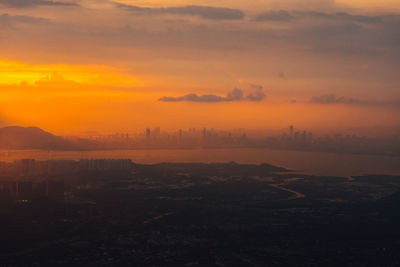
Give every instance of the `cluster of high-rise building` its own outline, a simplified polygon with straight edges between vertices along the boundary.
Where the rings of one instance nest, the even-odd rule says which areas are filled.
[[[105,149],[173,149],[196,148],[270,148],[279,149],[336,152],[377,154],[375,153],[399,154],[400,142],[399,135],[389,138],[384,137],[380,138],[368,138],[354,135],[344,134],[329,134],[315,136],[311,131],[298,128],[292,125],[282,131],[264,131],[237,129],[229,131],[211,129],[207,128],[197,129],[193,128],[185,129],[179,129],[175,131],[161,131],[160,127],[151,128],[147,128],[138,133],[119,133],[89,140],[96,140],[97,143],[92,144],[89,148],[98,150]],[[29,162],[26,162],[27,167],[29,170]]]
[[[189,147],[218,146],[218,145],[227,146],[231,145],[236,146],[244,143],[247,137],[247,136],[244,130],[236,130],[235,132],[229,131],[216,131],[218,130],[204,128],[200,130],[193,128],[185,129],[179,129],[174,132],[161,132],[160,127],[158,127],[152,130],[149,128],[146,129],[144,139],[138,134],[134,148],[144,148],[148,147],[163,148],[176,148]]]
[[[47,197],[53,200],[60,201],[64,200],[64,181],[47,180],[43,181],[21,180],[16,181],[0,181],[0,195],[12,197],[18,200],[23,201],[28,201],[37,198]]]
[[[161,127],[156,127],[154,128],[146,128],[143,132],[135,133],[119,133],[108,135],[94,137],[90,137],[87,139],[98,143],[94,144],[91,144],[91,147],[97,149],[119,149],[135,149],[158,148],[174,148],[197,147],[212,145],[230,145],[228,144],[236,145],[242,143],[247,137],[247,135],[243,129],[231,131],[220,131],[206,128],[200,129],[193,128],[185,129],[178,129],[175,131],[161,131]]]
[[[57,160],[37,161],[33,159],[20,159],[13,162],[0,162],[0,174],[5,174],[12,175],[16,177],[25,177],[45,175],[52,175],[70,173],[78,171],[103,171],[112,170],[116,171],[121,170],[130,170],[132,167],[132,161],[129,159],[82,159],[78,161],[70,160]]]
[[[77,172],[96,171],[128,171],[132,169],[132,161],[129,159],[82,159],[78,161],[70,160],[59,160],[37,161],[34,159],[20,159],[13,162],[0,162],[0,196],[8,197],[23,202],[41,198],[45,198],[60,201],[64,200],[64,179],[71,175],[72,179]]]
[[[308,132],[305,130],[301,131],[299,130],[295,130],[294,126],[290,124],[289,129],[289,134],[285,133],[282,134],[281,139],[283,141],[288,141],[296,143],[311,143],[313,140],[313,136],[312,132]]]

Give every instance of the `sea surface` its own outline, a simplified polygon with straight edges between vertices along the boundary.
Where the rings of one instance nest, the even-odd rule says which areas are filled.
[[[0,150],[0,161],[12,161],[16,159],[27,158],[32,158],[38,160],[60,159],[77,160],[85,158],[127,158],[136,163],[150,164],[164,162],[232,162],[254,164],[265,163],[286,168],[316,175],[348,176],[368,174],[379,174],[400,175],[400,157],[395,157],[370,155],[339,154],[320,152],[286,151],[281,150],[261,149],[189,149],[161,150],[118,150],[96,151],[56,151],[34,150]]]

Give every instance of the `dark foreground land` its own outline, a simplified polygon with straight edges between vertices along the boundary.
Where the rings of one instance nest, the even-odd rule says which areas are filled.
[[[176,164],[134,165],[133,170],[116,172],[94,171],[79,172],[63,177],[66,185],[66,195],[64,203],[43,198],[22,202],[1,195],[0,208],[0,266],[400,266],[400,177],[375,175],[345,178],[341,177],[321,177],[299,174],[265,164],[261,165],[226,164]]]

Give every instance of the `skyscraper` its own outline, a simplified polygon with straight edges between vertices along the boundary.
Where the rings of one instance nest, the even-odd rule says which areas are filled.
[[[147,128],[146,131],[146,139],[149,140],[150,140],[151,136],[151,132],[150,128]]]

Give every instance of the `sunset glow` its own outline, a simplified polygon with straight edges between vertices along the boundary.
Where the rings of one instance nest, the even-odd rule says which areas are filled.
[[[89,131],[137,130],[157,126],[172,130],[182,127],[217,127],[223,129],[247,127],[253,129],[280,129],[294,122],[316,129],[346,129],[354,127],[391,126],[398,124],[399,106],[399,44],[397,36],[400,18],[395,1],[358,1],[354,0],[328,1],[290,1],[255,1],[249,4],[239,0],[204,3],[200,1],[103,1],[82,0],[60,2],[56,5],[42,3],[2,1],[3,12],[0,16],[1,48],[0,63],[0,89],[1,99],[0,114],[3,125],[21,124],[39,126],[62,134]],[[226,101],[222,103],[186,102],[161,102],[162,98],[177,98],[192,94],[223,98],[236,87],[246,96],[261,92],[264,96],[258,101]],[[315,102],[310,99],[332,95],[341,100],[333,103]],[[345,99],[358,99],[352,102]]]

